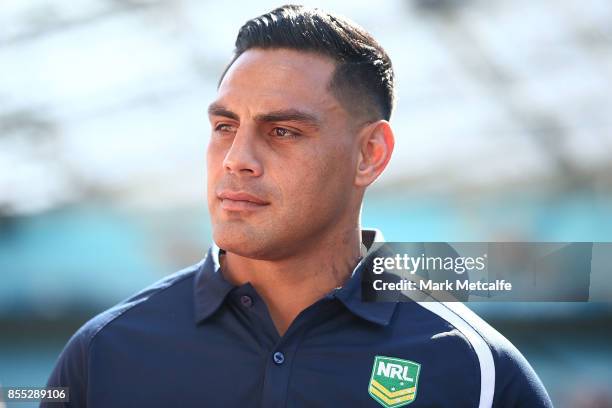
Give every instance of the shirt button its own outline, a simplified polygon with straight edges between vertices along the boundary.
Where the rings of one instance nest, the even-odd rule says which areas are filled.
[[[249,308],[252,306],[253,302],[251,297],[246,295],[242,295],[244,296],[241,296],[240,301],[243,306]]]
[[[284,354],[280,352],[275,352],[273,355],[273,359],[276,364],[279,365],[283,364],[283,363],[285,359]]]

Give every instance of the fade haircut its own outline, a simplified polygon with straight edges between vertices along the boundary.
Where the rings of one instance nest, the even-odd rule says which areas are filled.
[[[219,84],[235,60],[246,51],[253,48],[264,49],[284,48],[301,51],[312,52],[332,58],[337,64],[328,88],[350,114],[369,120],[390,119],[394,101],[394,76],[391,62],[386,52],[369,33],[356,24],[346,19],[315,8],[308,8],[296,5],[285,5],[248,21],[240,28],[235,44],[234,56],[222,74]]]

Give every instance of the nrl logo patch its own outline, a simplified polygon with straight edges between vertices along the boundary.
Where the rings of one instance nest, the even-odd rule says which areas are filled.
[[[415,400],[420,369],[420,364],[412,361],[389,357],[381,356],[375,356],[375,359],[369,385],[369,392],[370,396],[386,408],[394,408],[409,404]]]

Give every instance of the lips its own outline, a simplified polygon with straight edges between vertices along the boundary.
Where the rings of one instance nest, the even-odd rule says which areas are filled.
[[[223,191],[217,194],[217,196],[221,201],[221,208],[227,211],[254,211],[262,208],[270,204],[270,203],[254,195],[245,192]]]

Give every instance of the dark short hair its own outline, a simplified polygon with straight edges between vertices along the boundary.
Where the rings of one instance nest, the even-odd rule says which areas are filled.
[[[394,98],[394,76],[391,62],[386,52],[368,32],[351,21],[315,8],[308,8],[296,5],[285,5],[246,22],[240,29],[236,40],[233,58],[221,76],[220,83],[228,69],[241,54],[252,48],[268,49],[283,48],[316,53],[331,57],[336,63],[336,68],[329,86],[331,91],[350,113],[365,116],[369,119],[390,119]]]

